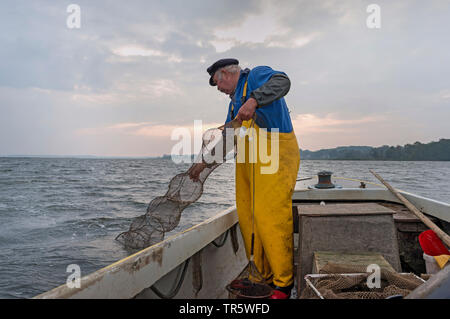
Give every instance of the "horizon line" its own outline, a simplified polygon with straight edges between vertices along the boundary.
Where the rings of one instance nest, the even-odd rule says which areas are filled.
[[[128,158],[151,159],[169,157],[173,156],[165,153],[160,155],[122,155],[70,155],[66,154],[62,155],[46,154],[33,155],[19,154],[0,154],[0,158],[8,158],[13,157],[17,158],[22,157],[27,158],[31,157],[40,158]],[[343,147],[366,147],[377,148],[386,146],[391,147],[395,147],[399,146],[412,145],[416,143],[427,144],[440,142],[442,140],[446,140],[446,138],[440,138],[436,141],[432,141],[427,143],[423,143],[418,141],[411,143],[407,143],[403,145],[390,145],[386,144],[379,146],[357,145],[346,145],[327,148],[323,148],[316,150],[311,151],[311,150],[299,148],[299,151],[303,151],[316,152],[323,150],[337,149]],[[195,156],[198,154],[188,154],[184,155],[173,155],[179,157],[190,156]]]

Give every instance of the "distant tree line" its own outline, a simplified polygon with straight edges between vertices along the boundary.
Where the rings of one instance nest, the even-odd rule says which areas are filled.
[[[424,144],[416,141],[414,144],[407,144],[403,146],[391,146],[385,145],[380,147],[358,146],[351,146],[339,147],[331,149],[323,149],[318,151],[300,150],[301,159],[330,160],[371,160],[416,161],[450,161],[450,139],[441,139],[438,141]]]

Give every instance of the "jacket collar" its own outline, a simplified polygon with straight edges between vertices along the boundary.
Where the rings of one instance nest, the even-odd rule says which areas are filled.
[[[243,79],[247,79],[248,75],[249,74],[251,70],[249,68],[245,68],[245,69],[240,71],[240,75],[239,78],[238,83],[234,92],[229,95],[229,96],[233,103],[235,103],[236,99],[236,90],[239,86],[240,83],[242,83]]]

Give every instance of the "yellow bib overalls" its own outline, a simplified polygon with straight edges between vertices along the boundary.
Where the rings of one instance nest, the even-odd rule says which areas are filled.
[[[238,147],[236,161],[236,176],[235,181],[237,210],[241,232],[243,237],[248,258],[250,257],[251,239],[252,229],[255,233],[254,244],[254,261],[259,271],[268,283],[273,282],[276,286],[285,287],[293,284],[293,231],[292,196],[296,181],[300,160],[299,148],[294,131],[288,133],[268,132],[258,127],[252,119],[241,124],[248,129],[246,137],[238,136]],[[276,143],[277,139],[271,140],[272,134],[278,134],[278,147],[274,145],[279,154],[271,154],[272,142]],[[267,143],[266,151],[260,152],[261,139],[265,139]],[[268,153],[277,163],[267,163],[267,157],[260,155]],[[244,99],[246,96],[247,82],[245,83],[243,93]],[[273,172],[268,169],[271,165],[278,168]],[[252,209],[254,201],[254,220],[252,220]],[[239,144],[244,146],[239,149]],[[243,154],[245,150],[245,161]],[[253,201],[253,192],[255,197]]]

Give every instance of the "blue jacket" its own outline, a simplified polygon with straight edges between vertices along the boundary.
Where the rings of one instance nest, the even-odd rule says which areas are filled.
[[[258,66],[251,70],[249,69],[242,70],[236,88],[235,93],[232,97],[229,105],[226,123],[232,120],[237,114],[240,108],[250,96],[250,93],[254,90],[260,87],[270,79],[275,74],[285,74],[284,72],[276,71],[267,66]],[[276,127],[280,133],[289,133],[293,130],[290,115],[284,97],[283,97],[267,105],[256,109],[257,116],[256,123],[260,128],[266,128],[269,132]],[[245,98],[243,94],[244,83],[248,80],[247,92]]]

